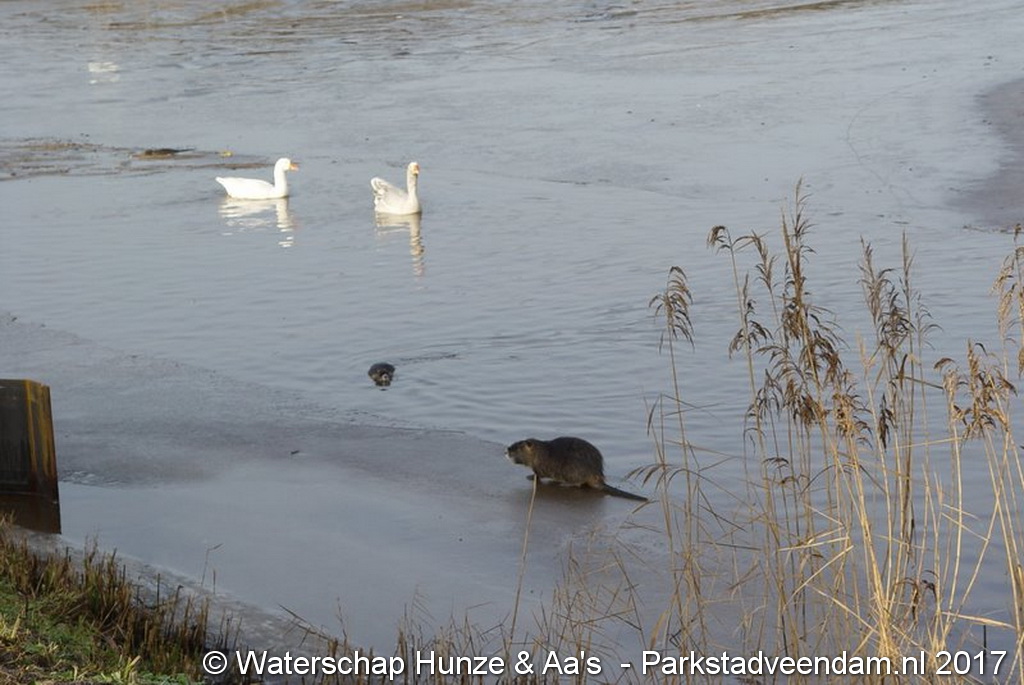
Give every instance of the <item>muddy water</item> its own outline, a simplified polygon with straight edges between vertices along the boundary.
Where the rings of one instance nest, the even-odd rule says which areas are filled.
[[[19,318],[4,325],[3,372],[28,374],[53,385],[61,451],[65,536],[76,541],[92,535],[124,552],[201,578],[216,569],[218,588],[267,607],[282,605],[328,626],[341,606],[352,638],[385,645],[413,595],[437,620],[474,606],[485,622],[508,613],[530,484],[501,457],[501,445],[528,435],[579,434],[602,446],[614,477],[651,461],[646,412],[670,386],[668,359],[658,351],[660,328],[646,305],[675,263],[685,267],[695,290],[696,349],[679,360],[692,440],[727,457],[719,473],[725,482],[740,472],[743,371],[728,364],[725,347],[735,325],[729,265],[703,244],[711,225],[770,232],[801,176],[813,214],[816,291],[854,335],[860,322],[857,259],[862,236],[891,261],[904,232],[917,250],[918,283],[942,329],[938,346],[993,333],[987,290],[1009,241],[999,229],[1015,220],[1011,200],[997,218],[963,199],[1000,173],[1005,142],[977,106],[977,96],[1021,74],[1019,2],[988,2],[983,12],[958,2],[703,3],[279,2],[56,3],[7,1],[0,6],[3,44],[0,175],[0,307]],[[556,492],[540,512],[526,595],[546,597],[572,537],[623,524],[631,508],[623,502]],[[372,214],[367,179],[379,174],[398,182],[409,160],[420,161],[424,213],[420,225],[378,225]],[[287,202],[227,202],[212,177],[230,171],[263,176],[281,154],[300,161]],[[385,392],[373,387],[364,372],[376,360],[397,365],[396,383]],[[166,158],[141,152],[166,147],[186,150]]]

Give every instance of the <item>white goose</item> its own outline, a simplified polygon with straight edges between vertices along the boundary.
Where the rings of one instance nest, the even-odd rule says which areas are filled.
[[[374,203],[375,211],[379,213],[401,215],[420,214],[421,208],[417,193],[417,180],[420,170],[418,162],[411,162],[407,168],[407,191],[399,188],[379,177],[372,178],[370,182],[374,195]]]
[[[216,177],[216,181],[224,187],[228,195],[237,199],[262,200],[284,198],[288,196],[289,190],[286,175],[287,171],[298,169],[298,165],[287,158],[280,158],[276,163],[274,169],[274,184],[263,180],[237,177]]]

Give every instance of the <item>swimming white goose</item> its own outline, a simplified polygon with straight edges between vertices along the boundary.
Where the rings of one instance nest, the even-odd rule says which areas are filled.
[[[370,182],[374,195],[374,202],[375,212],[399,215],[420,214],[421,208],[417,193],[417,178],[420,172],[418,162],[411,162],[407,168],[407,190],[401,189],[378,177],[373,178]]]
[[[274,183],[272,184],[260,179],[255,179],[235,177],[216,177],[216,181],[224,187],[228,195],[237,199],[253,199],[258,200],[286,198],[289,193],[286,171],[298,170],[298,165],[287,158],[280,158],[276,163],[274,169]]]

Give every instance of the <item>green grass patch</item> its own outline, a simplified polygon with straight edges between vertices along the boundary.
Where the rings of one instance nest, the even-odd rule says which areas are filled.
[[[208,646],[223,646],[225,639],[214,640],[209,631],[209,602],[185,593],[179,588],[162,596],[159,585],[151,593],[129,579],[126,571],[113,554],[100,554],[94,549],[88,550],[81,559],[73,559],[69,551],[60,556],[36,552],[8,522],[0,522],[0,684],[49,682],[166,683],[185,683],[201,681],[200,660]]]

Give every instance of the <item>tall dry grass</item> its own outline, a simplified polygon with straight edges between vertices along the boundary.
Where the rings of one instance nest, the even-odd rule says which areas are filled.
[[[95,545],[85,549],[79,559],[69,551],[48,553],[30,545],[26,537],[15,530],[8,519],[0,521],[0,573],[27,602],[30,597],[45,601],[51,619],[74,626],[85,625],[101,637],[104,642],[122,653],[132,681],[136,668],[162,674],[184,674],[196,680],[202,679],[201,658],[207,649],[228,649],[237,639],[237,627],[228,616],[222,616],[218,625],[211,617],[209,600],[179,586],[168,588],[158,577],[153,588],[144,587],[131,577],[115,553],[101,553]],[[222,682],[232,681],[231,673]],[[84,669],[92,665],[78,664]]]
[[[707,504],[718,456],[700,451],[689,440],[685,423],[688,406],[676,371],[682,344],[696,336],[690,317],[690,289],[682,269],[672,268],[666,288],[651,301],[664,325],[663,341],[672,365],[674,395],[651,411],[651,428],[656,433],[657,462],[637,474],[658,486],[676,589],[648,644],[665,650],[783,655],[794,657],[886,657],[899,669],[905,656],[925,654],[926,672],[892,677],[829,677],[831,682],[1019,682],[1024,676],[1020,639],[1024,634],[1024,543],[1020,501],[1024,493],[1024,468],[1011,430],[1016,394],[1012,380],[1024,371],[1024,248],[1015,244],[994,282],[1002,340],[995,346],[968,339],[960,356],[930,356],[929,335],[935,329],[920,293],[913,287],[913,251],[904,239],[900,265],[878,267],[871,245],[863,244],[860,281],[871,334],[848,342],[834,315],[816,300],[808,273],[812,253],[805,198],[798,185],[794,201],[781,218],[781,248],[773,251],[769,238],[753,233],[736,236],[720,225],[710,231],[708,246],[731,260],[738,326],[728,346],[731,358],[744,365],[750,396],[742,437],[746,475],[735,511],[715,510]],[[972,599],[983,577],[991,585],[994,566],[1006,573],[1006,612],[976,613]],[[964,489],[964,473],[987,468],[992,490],[979,494]],[[714,628],[707,617],[724,610],[739,624],[730,632]],[[781,677],[778,682],[820,682],[821,675]],[[763,675],[749,682],[775,682]]]

